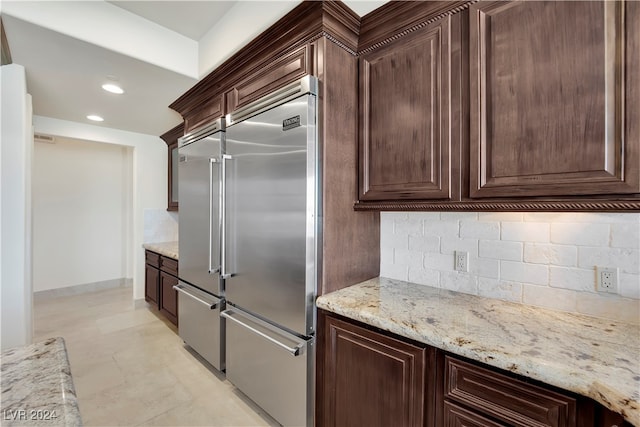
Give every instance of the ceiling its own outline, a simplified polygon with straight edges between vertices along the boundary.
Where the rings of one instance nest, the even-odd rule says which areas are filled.
[[[190,88],[213,67],[223,61],[298,4],[298,0],[262,1],[73,1],[23,1],[2,0],[2,19],[13,63],[21,65],[26,69],[27,89],[32,97],[34,115],[153,135],[160,135],[180,123],[182,118],[167,106]],[[362,16],[387,1],[351,1],[344,2]],[[122,96],[102,91],[101,84],[114,80],[126,91]],[[86,117],[89,113],[104,117],[104,122],[90,122]],[[232,29],[239,32],[224,38]]]

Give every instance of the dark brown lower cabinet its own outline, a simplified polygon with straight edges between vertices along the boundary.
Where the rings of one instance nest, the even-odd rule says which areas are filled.
[[[318,310],[318,346],[316,420],[317,426],[415,426],[438,427],[629,427],[620,415],[613,413],[591,399],[477,362],[466,359],[324,311]]]
[[[318,425],[346,427],[353,426],[425,426],[425,420],[432,414],[425,414],[425,404],[428,393],[426,379],[432,375],[427,375],[434,364],[435,350],[396,339],[331,316],[320,318],[322,359],[320,363],[322,372],[319,376],[321,403],[317,416]]]
[[[145,300],[150,304],[157,306],[159,298],[159,271],[161,263],[161,258],[159,254],[149,251],[145,251]]]
[[[178,278],[162,271],[160,273],[160,294],[161,296],[159,306],[160,312],[164,314],[171,322],[177,326],[178,322],[177,313],[178,308],[177,291],[173,289],[173,286],[178,284]]]
[[[178,324],[178,307],[177,292],[172,287],[178,283],[178,261],[147,250],[145,254],[146,263],[145,268],[145,300],[154,307],[158,309],[170,322],[177,326]]]

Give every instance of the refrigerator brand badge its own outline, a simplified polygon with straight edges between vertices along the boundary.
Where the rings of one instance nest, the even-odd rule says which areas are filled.
[[[283,131],[286,131],[300,126],[300,115],[283,120]]]

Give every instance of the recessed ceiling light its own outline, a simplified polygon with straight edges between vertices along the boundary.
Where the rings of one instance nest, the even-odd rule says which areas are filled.
[[[102,88],[106,91],[116,94],[123,94],[124,90],[119,86],[113,83],[107,83],[102,85]]]
[[[87,119],[94,121],[101,122],[105,120],[101,117],[97,115],[86,115]]]

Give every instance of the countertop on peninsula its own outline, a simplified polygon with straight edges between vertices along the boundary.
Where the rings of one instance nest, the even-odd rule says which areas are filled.
[[[613,411],[620,413],[635,426],[640,426],[640,325],[626,323],[555,311],[384,278],[376,278],[318,297],[317,307],[450,352],[556,386],[594,399]]]
[[[144,243],[143,248],[177,260],[179,259],[179,246],[178,241],[171,241],[169,242]]]
[[[81,426],[82,423],[64,341],[62,338],[51,338],[44,341],[3,351],[0,356],[1,362],[1,384],[2,390],[1,399],[2,425],[47,426]]]

